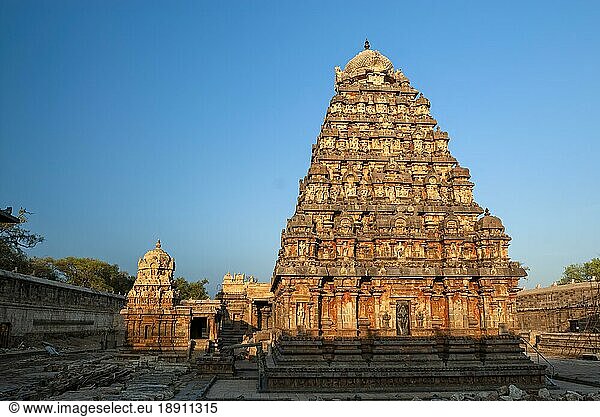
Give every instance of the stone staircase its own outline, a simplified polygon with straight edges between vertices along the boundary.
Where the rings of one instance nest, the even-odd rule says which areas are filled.
[[[248,332],[249,328],[247,324],[241,323],[237,328],[231,323],[224,323],[220,335],[219,339],[220,343],[220,347],[223,347],[232,345],[242,343],[244,335]]]

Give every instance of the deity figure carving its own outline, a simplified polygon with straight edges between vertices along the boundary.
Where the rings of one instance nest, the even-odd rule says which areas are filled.
[[[359,197],[360,195],[361,200],[366,200],[370,197],[370,193],[369,186],[368,188],[365,184],[361,184],[359,187],[358,191]]]
[[[357,197],[355,181],[353,177],[349,177],[345,185],[345,193],[347,197]]]
[[[397,335],[403,336],[408,335],[410,331],[409,326],[409,301],[398,301],[396,305],[396,321]]]
[[[308,253],[308,249],[307,245],[305,241],[301,240],[298,244],[298,252],[299,256],[306,256]]]
[[[297,318],[296,323],[298,327],[304,327],[305,325],[305,303],[297,303],[296,309],[297,311]]]
[[[405,246],[404,244],[400,242],[396,246],[396,256],[398,259],[402,258],[404,254]]]
[[[390,322],[391,318],[390,314],[386,311],[381,315],[381,327],[384,329],[386,329],[390,327]]]
[[[391,186],[390,187],[386,187],[386,195],[389,200],[393,202],[394,201],[395,201],[396,196],[395,191],[395,187]]]
[[[370,231],[374,230],[374,226],[375,222],[373,214],[369,214],[364,217],[362,221],[364,231]]]
[[[338,84],[342,82],[343,80],[343,72],[339,66],[336,66],[335,69],[335,76],[336,84]]]
[[[340,222],[340,232],[343,234],[350,234],[352,230],[352,224],[350,219],[348,218],[343,218]]]
[[[342,305],[342,328],[351,328],[355,318],[355,313],[353,304],[351,300],[345,300],[345,296],[342,300],[343,304]]]
[[[427,198],[431,200],[439,200],[440,198],[438,187],[437,183],[434,177],[430,177],[428,183],[426,187]]]
[[[423,149],[422,148],[422,141],[417,139],[416,138],[413,142],[414,148],[414,152],[417,154],[421,154]]]
[[[339,185],[333,185],[331,188],[331,193],[330,193],[332,201],[334,202],[337,201],[339,196],[340,196],[341,190]]]

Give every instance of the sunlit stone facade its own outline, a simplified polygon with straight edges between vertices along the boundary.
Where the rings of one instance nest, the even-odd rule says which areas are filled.
[[[430,114],[430,103],[386,57],[370,48],[367,41],[364,49],[348,62],[344,69],[335,69],[335,94],[329,105],[321,131],[313,148],[309,173],[301,180],[296,210],[282,233],[281,246],[272,281],[274,327],[284,334],[318,336],[427,336],[439,334],[458,336],[498,335],[515,329],[515,300],[519,278],[527,275],[517,262],[510,261],[508,254],[509,238],[500,219],[483,210],[473,199],[469,170],[461,166],[448,149],[449,137]]]

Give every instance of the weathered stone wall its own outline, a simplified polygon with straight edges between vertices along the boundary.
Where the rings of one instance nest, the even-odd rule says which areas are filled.
[[[224,326],[234,326],[248,330],[266,330],[272,327],[271,311],[273,295],[270,291],[270,284],[256,281],[252,276],[246,278],[245,274],[233,274],[227,273],[223,278],[222,287],[221,291],[217,294],[216,298],[222,302],[225,314],[224,319]]]
[[[22,341],[34,343],[45,338],[58,337],[64,335],[78,335],[109,334],[111,340],[119,340],[119,334],[123,332],[123,323],[119,311],[123,308],[125,301],[124,296],[48,280],[41,278],[0,270],[0,322],[1,328],[0,343],[7,348]]]
[[[540,352],[548,355],[566,357],[578,357],[582,355],[600,353],[600,282],[583,282],[521,291],[517,295],[517,321],[522,334],[528,335],[531,344],[535,344]]]
[[[539,333],[536,338],[538,349],[544,354],[552,356],[569,357],[579,357],[583,355],[591,355],[600,354],[600,333],[576,333],[571,332],[567,333]]]
[[[600,282],[585,282],[519,291],[516,302],[518,326],[522,331],[549,332],[567,332],[578,329],[571,328],[571,322],[575,320],[580,332],[599,330],[594,330],[594,317],[598,315],[600,306]]]

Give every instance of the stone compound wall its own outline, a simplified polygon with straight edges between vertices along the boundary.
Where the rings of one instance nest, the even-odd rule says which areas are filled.
[[[521,330],[543,332],[568,332],[576,329],[571,329],[571,322],[577,319],[580,331],[591,330],[587,327],[595,327],[592,322],[588,323],[588,319],[598,314],[600,306],[600,282],[584,282],[520,291],[517,295],[516,305],[517,309],[517,320]]]
[[[588,354],[600,354],[600,282],[583,282],[521,291],[517,295],[517,320],[521,333],[529,337],[530,343],[535,344],[541,352],[552,356],[575,357]]]
[[[47,339],[55,339],[64,336],[105,335],[111,344],[118,344],[123,332],[123,323],[119,312],[125,304],[124,296],[71,285],[31,276],[0,270],[0,346],[10,347],[18,344],[22,341],[31,344]]]

